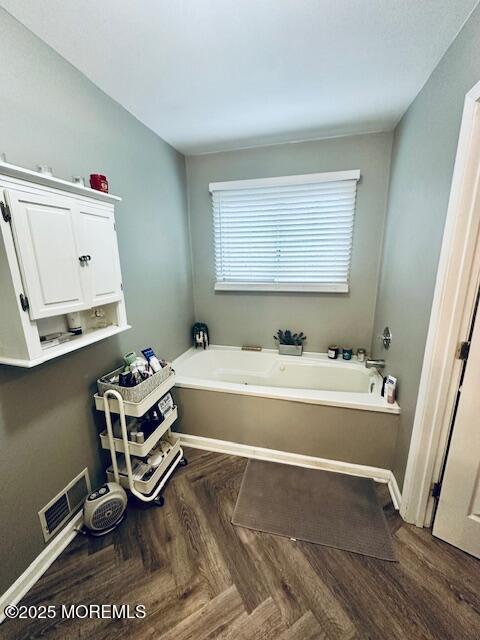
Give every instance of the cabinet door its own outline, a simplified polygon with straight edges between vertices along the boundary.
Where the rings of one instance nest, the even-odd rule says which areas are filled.
[[[114,218],[113,207],[97,207],[92,205],[80,203],[78,206],[82,254],[86,255],[88,260],[85,264],[85,269],[89,276],[90,298],[92,302],[91,306],[96,306],[120,300],[122,296],[120,264]]]
[[[54,316],[84,309],[89,307],[87,284],[82,272],[78,242],[77,215],[73,200],[56,196],[44,195],[20,191],[7,191],[12,217],[12,224],[25,292],[28,297],[30,318],[36,319]]]

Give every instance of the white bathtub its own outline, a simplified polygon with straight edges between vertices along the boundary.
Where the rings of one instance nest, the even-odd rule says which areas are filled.
[[[366,369],[365,364],[355,361],[331,360],[324,354],[306,353],[301,357],[279,355],[277,351],[264,349],[260,352],[243,351],[237,347],[211,346],[207,351],[191,349],[175,360],[173,364],[176,374],[177,387],[280,399],[306,403],[398,414],[400,410],[398,404],[388,404],[381,394],[382,378],[375,369]]]

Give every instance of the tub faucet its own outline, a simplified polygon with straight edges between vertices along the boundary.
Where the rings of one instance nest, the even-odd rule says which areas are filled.
[[[367,369],[368,368],[384,369],[386,364],[384,359],[367,359],[365,364]]]

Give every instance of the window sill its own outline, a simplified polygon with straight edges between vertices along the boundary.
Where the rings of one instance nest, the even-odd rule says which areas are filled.
[[[234,291],[257,292],[302,292],[307,293],[311,292],[326,293],[348,293],[350,285],[346,284],[322,283],[324,284],[294,283],[240,283],[216,282],[214,287],[215,291]]]

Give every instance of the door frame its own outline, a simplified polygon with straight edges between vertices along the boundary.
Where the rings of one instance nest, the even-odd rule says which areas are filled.
[[[404,520],[420,527],[431,526],[435,502],[432,496],[432,486],[440,477],[451,427],[453,412],[463,361],[456,356],[459,342],[467,339],[480,279],[480,200],[480,163],[478,151],[480,147],[480,81],[466,94],[464,106],[440,257],[421,376],[400,512]]]

